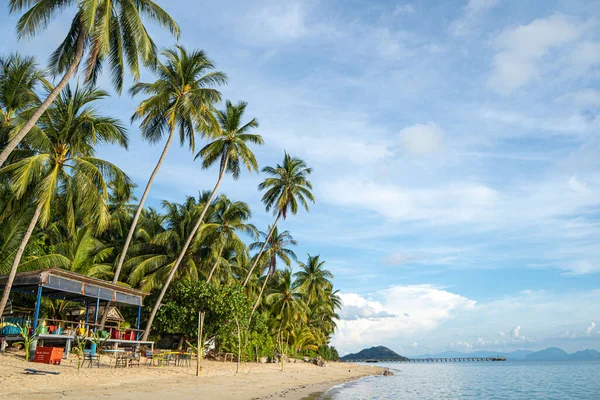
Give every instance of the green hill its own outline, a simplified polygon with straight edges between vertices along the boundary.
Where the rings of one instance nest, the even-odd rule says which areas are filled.
[[[364,349],[357,353],[348,354],[340,359],[346,361],[355,361],[378,360],[385,360],[404,361],[408,360],[407,358],[402,356],[398,354],[386,347],[382,346],[378,346],[367,349]]]

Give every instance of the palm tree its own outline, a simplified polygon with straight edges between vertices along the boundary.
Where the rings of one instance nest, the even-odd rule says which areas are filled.
[[[6,174],[10,177],[14,196],[25,201],[31,201],[35,209],[14,258],[0,304],[0,316],[4,309],[23,253],[36,225],[46,226],[50,219],[51,212],[59,200],[64,203],[64,219],[69,232],[74,232],[76,219],[93,225],[97,233],[108,227],[110,220],[108,209],[108,185],[111,181],[120,186],[125,184],[130,180],[122,171],[112,164],[94,156],[94,144],[99,143],[115,143],[127,148],[127,132],[118,120],[100,115],[93,105],[95,101],[107,97],[107,93],[91,87],[83,89],[77,88],[73,92],[68,85],[40,120],[39,127],[35,130],[37,149],[30,155],[0,169],[0,175]]]
[[[53,247],[54,251],[50,254],[32,258],[20,264],[21,270],[36,270],[55,267],[64,269],[84,275],[103,279],[110,275],[110,264],[105,262],[114,252],[114,248],[110,247],[94,236],[92,227],[86,226],[78,229],[73,237],[65,236],[60,237],[58,242]]]
[[[142,137],[151,143],[156,143],[162,140],[166,129],[168,132],[168,137],[160,157],[148,181],[136,210],[116,266],[113,283],[117,283],[132,239],[150,189],[167,153],[176,132],[179,131],[181,145],[187,142],[191,150],[195,149],[194,125],[207,126],[212,118],[213,103],[220,101],[220,93],[213,86],[226,83],[225,73],[214,71],[214,66],[203,51],[195,51],[188,53],[181,45],[163,52],[167,63],[158,65],[157,70],[158,79],[153,83],[136,83],[130,91],[134,95],[141,93],[149,95],[137,108],[132,120],[141,119]],[[107,314],[105,313],[100,324],[104,325]]]
[[[203,230],[209,241],[215,243],[219,250],[214,264],[207,278],[207,284],[211,280],[217,268],[223,261],[228,262],[221,257],[226,247],[236,253],[244,252],[246,244],[239,237],[236,231],[241,231],[253,237],[257,237],[257,229],[251,224],[244,222],[251,218],[251,212],[249,207],[246,203],[239,201],[233,202],[223,195],[221,195],[216,202],[215,211],[210,222],[204,225]]]
[[[163,202],[163,207],[167,210],[166,215],[161,215],[152,210],[143,213],[136,234],[136,243],[131,246],[131,256],[124,265],[124,269],[128,274],[127,283],[144,291],[153,291],[163,286],[184,246],[186,239],[193,228],[194,224],[206,202],[208,197],[208,193],[202,193],[197,201],[194,197],[188,197],[183,204]],[[196,234],[181,263],[181,267],[178,271],[178,278],[186,278],[194,280],[198,280],[206,263],[205,239],[202,230]],[[213,214],[214,202],[210,206],[209,214]]]
[[[301,262],[298,263],[300,270],[294,274],[298,287],[305,295],[307,304],[311,305],[326,298],[327,291],[332,289],[332,284],[333,274],[329,271],[323,268],[325,261],[320,261],[319,256],[310,256],[310,253],[306,264]]]
[[[260,232],[260,236],[262,236],[267,243],[263,252],[261,263],[264,267],[261,271],[261,275],[266,268],[267,272],[265,276],[259,293],[250,315],[250,321],[260,302],[261,298],[267,284],[269,277],[273,275],[277,269],[277,259],[281,260],[286,266],[291,267],[291,260],[297,261],[296,253],[286,247],[290,245],[296,245],[297,243],[288,231],[284,231],[279,233],[277,228],[275,227],[270,237],[264,232]],[[250,251],[263,247],[264,242],[254,242],[249,247]],[[269,231],[272,229],[269,226]]]
[[[9,0],[9,9],[11,13],[25,11],[17,23],[17,34],[19,38],[35,36],[47,27],[52,19],[67,9],[76,10],[67,36],[51,56],[50,62],[55,75],[63,75],[56,87],[51,90],[46,98],[0,153],[0,167],[4,164],[9,155],[25,137],[64,88],[77,70],[86,50],[88,54],[86,61],[85,81],[94,84],[104,65],[108,63],[113,84],[119,93],[122,92],[125,64],[127,64],[135,80],[140,78],[140,60],[146,67],[154,67],[156,63],[156,46],[143,23],[144,18],[155,22],[169,30],[175,37],[179,37],[179,28],[173,19],[152,0],[112,0],[103,2],[86,0]]]
[[[281,351],[284,352],[283,339],[283,329],[286,328],[296,321],[305,321],[308,309],[302,297],[302,293],[294,286],[291,268],[287,268],[283,271],[278,271],[276,276],[275,285],[267,292],[266,301],[271,307],[272,311],[279,323],[277,336],[280,344]],[[282,370],[283,368],[283,360],[282,362]]]
[[[233,105],[228,99],[225,110],[215,112],[218,123],[215,135],[215,140],[208,144],[200,150],[196,157],[202,156],[203,160],[202,167],[206,169],[219,161],[219,177],[208,200],[203,209],[178,258],[161,291],[152,311],[142,339],[147,339],[155,316],[162,300],[186,252],[201,224],[208,208],[218,189],[226,172],[230,172],[235,180],[239,179],[242,163],[250,172],[258,170],[258,165],[254,155],[246,143],[260,144],[264,142],[260,135],[249,133],[252,128],[258,127],[258,122],[255,118],[242,126],[242,119],[247,103],[243,102]]]
[[[335,320],[340,318],[338,317],[337,310],[341,309],[341,300],[338,294],[338,291],[333,291],[333,288],[326,289],[322,299],[318,300],[309,307],[308,319],[310,327],[314,328],[320,332],[325,336],[323,342],[326,342],[328,337],[333,334],[337,326]]]
[[[259,186],[259,190],[268,189],[262,199],[266,206],[267,212],[272,209],[276,218],[243,284],[244,288],[247,284],[266,247],[270,237],[275,229],[280,218],[286,219],[288,210],[295,215],[298,210],[299,201],[307,211],[309,210],[308,201],[314,202],[314,198],[311,192],[312,184],[308,181],[307,176],[312,172],[312,168],[307,168],[305,162],[300,159],[292,157],[286,152],[284,156],[283,164],[278,164],[275,168],[271,167],[265,167],[262,171],[272,176],[264,180]]]
[[[39,99],[35,91],[36,86],[45,79],[42,72],[38,67],[37,63],[34,57],[24,57],[17,53],[13,53],[7,57],[0,57],[0,125],[4,124],[10,126],[18,113],[38,103]]]

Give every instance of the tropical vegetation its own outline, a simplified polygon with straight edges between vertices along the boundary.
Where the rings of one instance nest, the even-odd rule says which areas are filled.
[[[246,361],[264,357],[316,355],[335,360],[338,352],[329,346],[341,304],[325,261],[315,254],[299,261],[293,248],[297,243],[292,233],[281,228],[287,218],[314,203],[310,178],[312,170],[304,161],[286,152],[281,163],[261,168],[255,152],[263,142],[257,118],[246,116],[247,103],[222,100],[219,89],[228,79],[202,50],[190,50],[178,45],[160,52],[141,21],[157,22],[178,38],[180,30],[170,16],[151,0],[71,1],[9,0],[9,11],[23,14],[16,25],[19,37],[38,35],[61,10],[74,12],[68,35],[51,56],[47,70],[39,66],[37,59],[16,53],[0,56],[0,275],[9,275],[0,300],[0,316],[9,300],[26,307],[34,299],[10,293],[16,273],[50,267],[59,268],[149,292],[143,312],[144,338],[181,337],[180,344],[196,342],[199,313],[204,312],[204,340],[213,343],[217,351],[238,354]],[[146,143],[163,145],[162,152],[138,198],[134,196],[137,188],[127,173],[103,157],[99,146],[129,149],[128,126],[102,108],[110,93],[96,85],[101,74],[106,73],[118,94],[124,89],[126,67],[134,78],[129,93],[141,99],[130,115]],[[166,154],[176,136],[202,169],[214,169],[214,180],[181,200],[148,201],[154,180],[168,163]],[[230,176],[236,182],[260,170],[265,177],[254,192],[274,218],[270,226],[256,227],[250,205],[220,192],[222,182]],[[65,317],[70,302],[45,299],[41,314],[48,318]],[[153,81],[139,82],[143,67],[155,76]]]

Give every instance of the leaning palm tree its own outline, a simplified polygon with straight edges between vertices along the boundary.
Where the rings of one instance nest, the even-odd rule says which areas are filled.
[[[73,92],[68,85],[55,102],[42,117],[35,131],[38,147],[34,153],[0,169],[0,175],[8,174],[15,197],[32,203],[34,211],[14,258],[0,304],[0,316],[7,302],[14,278],[20,263],[23,253],[36,225],[43,227],[48,224],[53,209],[59,201],[63,203],[65,224],[68,230],[74,233],[76,221],[93,225],[96,232],[100,232],[108,227],[110,220],[110,214],[108,208],[108,189],[110,181],[119,186],[126,185],[129,179],[119,168],[104,160],[94,157],[94,145],[98,143],[115,143],[127,148],[127,132],[118,120],[103,116],[94,108],[93,103],[108,96],[106,92],[90,87],[84,89],[76,88]]]
[[[244,288],[247,284],[266,247],[269,240],[275,229],[280,218],[286,219],[288,210],[293,214],[296,214],[298,210],[298,203],[301,203],[307,211],[309,210],[308,201],[314,202],[314,198],[311,192],[312,184],[308,181],[307,176],[312,172],[312,168],[307,168],[305,162],[300,159],[292,157],[286,152],[284,156],[283,164],[278,164],[275,168],[271,167],[265,167],[262,171],[272,176],[263,181],[259,186],[259,190],[268,189],[261,200],[266,204],[266,211],[272,210],[276,218],[253,264],[248,273],[243,284]]]
[[[235,181],[240,177],[242,163],[250,172],[258,170],[258,164],[254,155],[246,143],[263,144],[262,136],[249,132],[253,128],[258,127],[258,122],[255,118],[243,125],[242,119],[247,103],[239,102],[236,106],[227,99],[225,110],[215,112],[218,123],[215,134],[215,140],[203,147],[196,156],[203,159],[202,167],[206,169],[218,162],[219,166],[219,174],[218,179],[192,231],[189,235],[157,299],[150,316],[142,340],[146,340],[150,332],[151,326],[163,298],[179,266],[203,221],[205,215],[226,173],[230,172]]]
[[[59,82],[37,109],[21,127],[0,154],[0,167],[4,164],[9,155],[25,137],[67,84],[71,78],[75,74],[86,51],[88,55],[85,64],[85,81],[94,84],[104,65],[108,64],[113,84],[118,92],[122,91],[124,76],[124,69],[128,66],[135,80],[140,78],[140,62],[147,67],[154,67],[156,63],[156,46],[143,23],[143,19],[151,20],[168,29],[175,37],[179,37],[179,28],[173,19],[152,0],[109,0],[105,1],[85,0],[9,0],[9,9],[11,13],[25,11],[17,23],[17,38],[34,37],[47,27],[53,19],[65,10],[74,10],[75,13],[67,36],[51,56],[50,63],[55,75],[63,75]]]
[[[136,235],[136,243],[131,246],[131,256],[124,265],[124,270],[127,274],[127,283],[132,286],[148,292],[160,289],[166,281],[184,245],[187,238],[208,198],[208,194],[202,192],[197,200],[193,197],[188,197],[183,204],[163,202],[163,206],[166,210],[166,214],[162,216],[153,211],[143,213]],[[185,278],[197,281],[206,262],[203,232],[199,231],[195,236],[185,255],[177,272],[177,279]],[[209,214],[213,213],[214,203],[210,205]]]
[[[333,274],[329,271],[323,268],[325,261],[321,261],[319,255],[315,256],[308,255],[307,263],[299,262],[298,265],[301,270],[295,273],[296,283],[305,295],[305,299],[308,305],[312,305],[319,301],[325,300],[328,292],[332,287]]]
[[[215,209],[212,220],[208,223],[204,225],[203,230],[209,242],[215,243],[218,249],[215,262],[207,277],[207,283],[209,283],[218,267],[224,260],[222,256],[225,248],[232,250],[236,253],[244,252],[246,246],[242,239],[237,235],[237,231],[243,232],[254,238],[257,236],[257,230],[252,224],[246,223],[252,216],[249,206],[245,203],[240,201],[233,202],[224,195],[221,195],[216,202]]]
[[[166,156],[173,139],[178,130],[181,145],[187,144],[193,152],[195,148],[195,137],[194,126],[199,125],[205,128],[211,124],[213,104],[220,101],[220,93],[212,87],[226,82],[226,74],[214,70],[214,66],[203,51],[187,52],[181,45],[163,52],[167,62],[159,64],[156,71],[158,78],[154,83],[136,83],[130,91],[134,95],[142,93],[150,96],[141,102],[131,120],[141,119],[142,137],[153,144],[162,140],[166,130],[168,135],[165,145],[156,165],[150,176],[134,215],[115,269],[113,283],[117,283],[141,213],[153,182]],[[100,323],[104,325],[107,316],[105,312]]]
[[[264,232],[259,232],[267,243],[262,254],[263,260],[260,262],[263,267],[261,274],[266,270],[266,274],[263,279],[263,283],[260,291],[254,305],[249,318],[251,319],[259,304],[270,276],[274,274],[277,269],[277,259],[281,260],[286,266],[291,267],[291,260],[297,260],[296,254],[291,250],[286,247],[290,245],[296,245],[297,243],[288,231],[284,231],[279,233],[277,228],[275,227],[270,237]],[[264,247],[264,242],[254,242],[249,247],[250,251]],[[271,230],[269,226],[269,231]]]

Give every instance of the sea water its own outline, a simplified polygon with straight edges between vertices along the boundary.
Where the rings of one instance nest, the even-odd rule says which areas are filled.
[[[438,399],[557,399],[600,400],[600,362],[594,361],[570,362],[543,362],[505,361],[499,362],[416,363],[379,363],[375,366],[389,368],[395,375],[390,377],[380,376],[369,377],[353,382],[337,386],[320,396],[319,400],[353,400]]]

